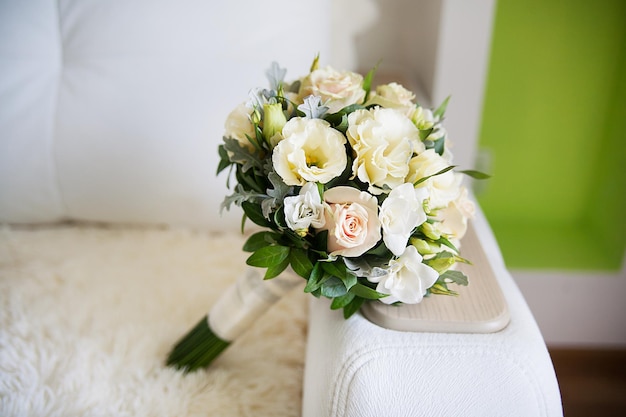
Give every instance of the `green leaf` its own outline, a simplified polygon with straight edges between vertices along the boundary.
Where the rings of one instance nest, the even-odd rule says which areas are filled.
[[[455,166],[449,166],[439,171],[434,174],[424,177],[420,179],[414,183],[414,186],[416,186],[432,177],[443,174],[455,168]]]
[[[313,248],[314,247],[323,252],[327,252],[328,230],[323,230],[319,232],[314,236]]]
[[[281,236],[277,234],[269,231],[262,231],[252,234],[243,245],[243,251],[248,252],[254,252],[263,247],[271,244],[275,244],[280,237]]]
[[[342,280],[334,276],[330,276],[330,278],[322,283],[321,288],[321,294],[326,297],[331,298],[343,296],[348,292]]]
[[[438,281],[432,286],[428,289],[428,293],[430,294],[443,295],[454,296],[458,296],[458,293],[454,291],[450,290],[444,282]]]
[[[350,273],[346,273],[346,277],[342,280],[347,290],[349,290],[355,285],[359,282],[357,278],[354,274]]]
[[[218,148],[218,154],[220,158],[220,162],[219,162],[217,170],[216,175],[231,165],[233,163],[229,160],[228,154],[224,146],[225,145],[219,145]]]
[[[249,266],[264,267],[271,267],[279,264],[285,261],[289,257],[290,248],[288,247],[276,245],[266,246],[259,249],[249,256],[246,262]]]
[[[441,156],[444,153],[445,141],[446,138],[445,135],[440,138],[434,141],[434,149],[437,154]]]
[[[462,171],[458,171],[475,179],[482,180],[491,178],[491,175],[479,171],[473,170],[464,170]]]
[[[364,78],[363,83],[363,89],[364,89],[366,93],[365,97],[364,102],[367,102],[368,99],[371,91],[371,87],[373,80],[374,77],[378,67],[379,66],[381,61],[379,61],[366,75]]]
[[[260,205],[247,201],[241,202],[241,206],[244,211],[246,215],[251,221],[260,226],[265,227],[271,227],[271,223],[264,217]]]
[[[318,290],[323,282],[325,275],[321,266],[321,262],[317,262],[314,266],[308,278],[307,283],[304,289],[304,293],[313,293]]]
[[[335,310],[343,308],[349,304],[355,297],[356,296],[352,293],[349,292],[344,295],[339,297],[334,298],[331,304],[331,305],[330,309]]]
[[[383,298],[387,296],[386,294],[382,294],[371,288],[367,286],[360,283],[358,283],[350,288],[350,292],[355,294],[357,296],[366,299],[374,299],[372,300]]]
[[[313,269],[313,265],[308,256],[307,251],[303,249],[292,248],[289,255],[289,259],[292,269],[299,275],[305,278],[309,278]]]
[[[343,308],[343,314],[345,319],[348,319],[350,317],[359,310],[361,306],[365,300],[364,298],[356,297],[350,302],[350,303]]]
[[[266,273],[263,280],[267,280],[275,277],[279,275],[286,269],[289,264],[289,260],[290,259],[286,258],[284,260],[277,264],[268,267],[266,271]]]
[[[455,270],[449,270],[444,273],[440,275],[439,279],[448,282],[452,282],[459,285],[467,286],[469,282],[468,277],[463,273],[459,271]]]
[[[441,104],[433,113],[433,116],[437,117],[438,115],[440,118],[444,115],[448,105],[451,96],[448,96]]]
[[[325,272],[332,276],[334,276],[342,280],[346,279],[347,270],[345,265],[342,261],[338,260],[333,262],[322,262],[322,267]]]

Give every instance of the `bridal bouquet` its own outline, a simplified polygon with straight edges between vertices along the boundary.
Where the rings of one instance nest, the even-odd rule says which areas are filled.
[[[316,57],[307,75],[292,82],[285,82],[286,70],[274,63],[267,72],[269,88],[252,90],[247,101],[234,109],[226,119],[224,141],[219,147],[218,173],[228,169],[236,181],[233,194],[225,198],[223,208],[229,209],[233,203],[243,209],[244,217],[262,228],[247,239],[242,249],[251,253],[247,260],[251,271],[221,297],[210,313],[175,346],[168,359],[168,364],[188,371],[207,365],[266,309],[295,283],[305,281],[304,292],[331,299],[330,309],[342,309],[346,320],[366,301],[414,304],[431,294],[454,295],[450,284],[468,285],[468,278],[453,267],[458,262],[468,262],[459,255],[458,248],[474,208],[462,183],[462,173],[481,179],[487,176],[475,171],[456,171],[443,123],[447,100],[434,111],[416,104],[414,94],[400,84],[392,83],[372,88],[373,69],[366,75],[320,67]]]

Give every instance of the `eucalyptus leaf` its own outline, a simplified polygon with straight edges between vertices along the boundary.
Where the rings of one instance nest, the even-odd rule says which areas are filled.
[[[463,273],[459,271],[455,270],[449,270],[444,273],[440,275],[439,279],[445,282],[451,282],[460,285],[467,286],[469,283],[468,277]]]

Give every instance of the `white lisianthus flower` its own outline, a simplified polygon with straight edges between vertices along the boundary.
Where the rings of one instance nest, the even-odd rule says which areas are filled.
[[[447,207],[449,203],[456,199],[460,193],[460,186],[462,179],[462,175],[451,171],[449,171],[429,178],[416,186],[419,188],[427,188],[429,193],[429,205],[430,209],[435,210]],[[434,174],[450,166],[447,160],[436,153],[434,149],[429,149],[412,158],[409,164],[409,173],[406,178],[407,182],[415,183],[421,179]]]
[[[437,281],[439,274],[437,271],[422,262],[423,259],[415,247],[410,245],[399,258],[390,260],[386,274],[378,277],[368,277],[367,280],[378,284],[376,290],[383,294],[388,294],[388,296],[380,299],[383,303],[391,304],[399,301],[406,304],[416,304],[422,301],[423,297],[428,289]]]
[[[426,221],[427,217],[424,211],[423,204],[424,200],[428,197],[428,191],[424,188],[415,189],[412,183],[405,183],[393,189],[381,205],[379,216],[381,222],[383,233],[383,240],[386,246],[394,255],[399,256],[404,252],[412,232],[415,228]]]
[[[327,204],[326,217],[326,224],[324,228],[328,230],[328,237],[327,248],[331,256],[358,257],[376,245],[381,237],[381,226],[378,217],[378,207],[377,199],[369,193],[348,186],[342,186],[329,189],[324,194],[324,199]]]
[[[225,122],[225,131],[224,136],[228,138],[236,139],[240,145],[251,150],[255,149],[253,144],[248,139],[246,135],[252,138],[256,137],[254,126],[250,118],[252,111],[247,107],[245,103],[241,103],[229,113]]]
[[[292,196],[284,198],[284,212],[287,225],[290,229],[301,235],[306,234],[310,226],[319,229],[325,225],[325,205],[322,201],[316,184],[312,182],[308,182],[302,188],[298,196]]]
[[[438,227],[440,231],[456,241],[460,241],[466,233],[467,229],[468,220],[474,217],[475,211],[475,205],[473,201],[468,198],[468,190],[463,186],[459,195],[456,200],[452,201],[448,206],[437,213],[436,219],[440,220]]]
[[[410,119],[416,110],[415,98],[415,94],[398,83],[393,82],[388,84],[378,86],[375,91],[365,105],[379,105],[386,108],[393,108],[400,111]]]
[[[348,71],[338,71],[330,67],[325,67],[313,71],[303,79],[299,93],[301,103],[306,96],[312,95],[321,97],[323,104],[329,107],[329,113],[335,113],[347,106],[353,104],[362,103],[365,97],[365,91],[363,88],[363,78],[360,74]]]
[[[329,123],[321,119],[309,119],[296,117],[288,121],[283,128],[282,133],[283,139],[273,148],[272,162],[276,171],[287,185],[296,186],[304,185],[307,181],[325,184],[334,178],[342,174],[347,164],[347,157],[345,148],[346,138],[338,131],[332,128]]]
[[[381,194],[386,188],[391,189],[404,183],[409,170],[408,164],[414,152],[421,152],[425,147],[419,139],[418,130],[408,118],[396,110],[377,107],[370,110],[356,110],[348,116],[348,126],[347,135],[355,154],[352,170],[355,177],[371,186],[367,190],[374,194]]]

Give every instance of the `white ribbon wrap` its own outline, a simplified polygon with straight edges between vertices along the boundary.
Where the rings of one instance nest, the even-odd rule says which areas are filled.
[[[210,328],[216,336],[225,341],[232,342],[240,335],[270,307],[280,299],[286,293],[304,280],[289,268],[277,277],[265,281],[261,269],[251,267],[230,286],[211,309],[208,315],[208,323]]]

